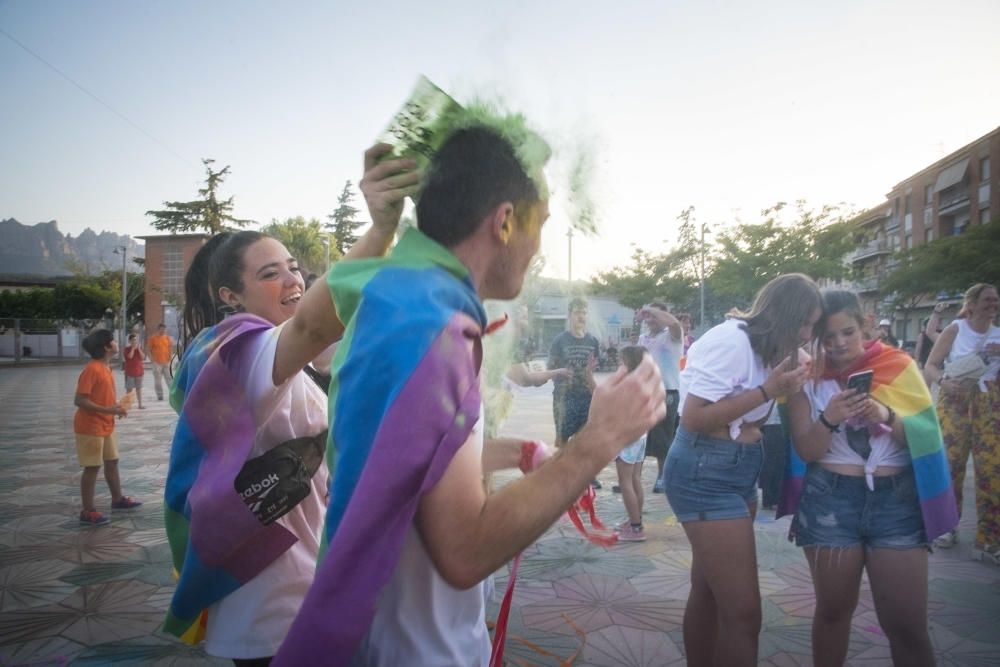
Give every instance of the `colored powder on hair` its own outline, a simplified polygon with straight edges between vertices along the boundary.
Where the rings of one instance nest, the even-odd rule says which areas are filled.
[[[549,193],[543,170],[552,153],[550,147],[538,133],[530,129],[523,114],[506,112],[500,104],[476,100],[464,107],[424,76],[420,77],[410,96],[393,118],[385,132],[378,139],[395,146],[394,155],[412,157],[417,160],[419,169],[424,169],[439,148],[454,131],[473,126],[484,126],[494,130],[511,145],[520,164],[535,185],[542,199],[548,199]]]

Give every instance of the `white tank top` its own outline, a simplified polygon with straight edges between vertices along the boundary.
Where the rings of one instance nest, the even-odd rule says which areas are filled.
[[[995,352],[991,353],[988,349],[991,345],[1000,346],[1000,327],[991,325],[985,333],[977,333],[964,318],[953,322],[958,328],[958,332],[946,359],[946,363],[970,354],[980,354],[988,367],[980,379],[980,388],[985,391],[985,381],[996,381],[1000,368],[1000,353]]]

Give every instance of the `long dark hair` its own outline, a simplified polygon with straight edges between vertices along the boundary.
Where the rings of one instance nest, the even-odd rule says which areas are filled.
[[[749,312],[733,311],[730,315],[745,322],[743,327],[749,337],[752,349],[759,355],[766,366],[773,367],[796,351],[799,345],[798,332],[821,306],[821,296],[818,287],[809,276],[798,272],[775,277],[759,290]]]
[[[244,269],[244,253],[249,246],[268,236],[256,231],[221,232],[208,240],[196,254],[185,275],[185,287],[183,346],[203,329],[219,323],[225,315],[218,292],[221,287],[227,287],[235,293],[241,293],[244,288],[241,275]]]

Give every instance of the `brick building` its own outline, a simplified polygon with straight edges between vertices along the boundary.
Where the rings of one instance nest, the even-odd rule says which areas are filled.
[[[145,288],[144,301],[147,332],[152,333],[160,322],[166,323],[170,335],[177,341],[180,325],[180,315],[179,306],[183,304],[184,276],[194,256],[204,243],[211,237],[207,234],[197,233],[138,237],[145,242]]]
[[[868,209],[856,218],[859,245],[849,258],[856,272],[854,288],[861,298],[865,309],[893,320],[893,331],[900,340],[913,340],[917,337],[920,321],[929,315],[938,298],[957,303],[962,295],[929,295],[910,312],[889,312],[889,305],[880,297],[879,286],[885,276],[895,268],[894,254],[947,236],[958,235],[971,226],[985,224],[1000,216],[1000,127],[897,183],[886,196],[886,201]],[[956,307],[947,314],[952,317],[958,312]]]

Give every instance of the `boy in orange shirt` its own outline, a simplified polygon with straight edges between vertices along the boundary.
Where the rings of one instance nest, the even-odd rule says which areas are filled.
[[[164,396],[163,387],[163,378],[167,374],[173,347],[173,341],[167,333],[165,324],[160,323],[157,328],[157,333],[149,338],[148,347],[150,354],[154,379],[154,387],[158,400],[162,401]]]
[[[87,336],[81,344],[93,359],[85,366],[78,380],[74,402],[78,409],[74,418],[74,428],[78,459],[83,469],[81,480],[82,509],[79,522],[90,525],[103,525],[109,523],[109,519],[95,508],[94,498],[97,474],[103,462],[105,478],[112,496],[112,509],[134,509],[143,503],[121,493],[118,463],[117,439],[114,430],[114,418],[127,416],[127,410],[117,402],[114,379],[109,365],[110,359],[118,353],[118,346],[112,333],[105,329],[100,329]]]

